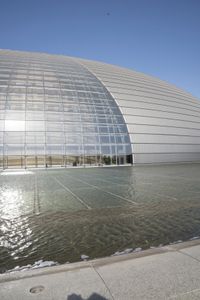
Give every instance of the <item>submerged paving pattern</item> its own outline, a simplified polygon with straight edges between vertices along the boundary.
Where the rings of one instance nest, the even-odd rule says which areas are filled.
[[[162,244],[166,244],[179,240],[186,240],[200,235],[200,164],[185,164],[183,165],[173,165],[82,169],[32,170],[25,172],[17,172],[9,171],[0,173],[0,270],[2,272],[15,267],[30,264],[42,259],[56,261],[60,263],[79,261],[81,254],[85,254],[92,258],[106,256],[125,249],[141,247],[144,249]]]

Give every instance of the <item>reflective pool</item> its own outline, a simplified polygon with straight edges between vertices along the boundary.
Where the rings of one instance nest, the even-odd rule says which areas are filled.
[[[0,273],[18,266],[32,264],[39,260],[51,260],[60,263],[79,261],[81,255],[85,254],[92,258],[107,256],[127,248],[135,248],[140,247],[144,249],[162,244],[166,244],[179,240],[186,240],[200,235],[200,164],[184,164],[180,165],[168,165],[129,167],[70,169],[64,169],[17,171],[0,172]]]

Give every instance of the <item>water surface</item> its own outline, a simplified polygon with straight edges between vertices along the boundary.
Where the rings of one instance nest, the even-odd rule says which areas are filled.
[[[7,171],[0,174],[0,273],[18,266],[32,264],[39,259],[56,261],[60,263],[79,261],[81,254],[85,254],[92,258],[107,256],[127,248],[135,248],[140,247],[144,249],[162,244],[166,244],[179,240],[187,240],[200,234],[200,164],[182,164],[178,165],[170,165],[127,167],[76,169],[33,170],[20,172]]]

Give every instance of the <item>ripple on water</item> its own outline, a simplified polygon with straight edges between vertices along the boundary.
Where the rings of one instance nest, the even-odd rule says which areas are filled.
[[[66,212],[62,211],[54,212],[47,212],[36,215],[26,215],[10,220],[5,218],[0,220],[0,268],[1,272],[11,269],[17,266],[33,265],[37,260],[54,261],[61,263],[78,261],[83,253],[87,254],[91,258],[113,255],[117,251],[123,251],[124,249],[141,247],[143,249],[168,243],[179,240],[185,240],[200,235],[200,206],[199,201],[186,201],[175,201],[172,206],[170,201],[142,204],[134,207],[130,206],[101,209],[85,210],[74,212]]]

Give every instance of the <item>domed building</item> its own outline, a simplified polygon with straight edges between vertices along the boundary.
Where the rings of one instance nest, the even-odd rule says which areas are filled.
[[[117,165],[128,164],[185,162],[200,161],[200,101],[182,90],[165,82],[147,75],[123,68],[103,63],[58,55],[5,50],[0,50],[0,168],[17,168],[90,165]]]

